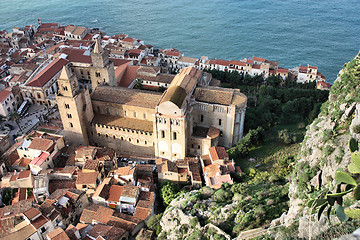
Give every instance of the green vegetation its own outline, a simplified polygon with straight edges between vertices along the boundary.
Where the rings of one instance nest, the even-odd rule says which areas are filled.
[[[160,224],[160,220],[162,216],[162,214],[155,214],[151,216],[146,222],[146,224],[147,228],[148,228],[153,231],[158,235],[159,235],[162,229]]]
[[[160,197],[162,200],[164,206],[167,207],[171,202],[174,199],[184,192],[184,190],[182,190],[180,185],[174,184],[173,182],[169,181],[165,181],[161,183],[159,193],[160,191]]]
[[[6,205],[11,205],[11,203],[13,199],[14,195],[18,190],[19,189],[11,189],[7,188],[2,191],[2,202]]]

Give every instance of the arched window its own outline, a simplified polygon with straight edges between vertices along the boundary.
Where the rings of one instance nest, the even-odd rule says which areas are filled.
[[[165,131],[163,130],[161,130],[161,137],[164,138],[165,138]]]
[[[173,132],[173,140],[177,140],[177,132]]]

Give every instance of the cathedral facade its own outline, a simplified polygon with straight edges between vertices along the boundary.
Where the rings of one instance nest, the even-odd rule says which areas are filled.
[[[182,159],[187,156],[200,156],[208,153],[210,147],[217,146],[232,147],[242,137],[247,100],[246,96],[237,89],[228,89],[210,86],[211,79],[209,75],[193,67],[184,68],[172,79],[164,93],[154,91],[129,88],[117,86],[113,63],[109,60],[107,52],[101,47],[100,42],[96,41],[91,57],[92,63],[89,67],[92,89],[91,95],[88,88],[80,89],[70,63],[64,67],[58,81],[59,89],[57,97],[58,106],[64,128],[67,143],[78,145],[90,145],[109,147],[131,155],[160,157],[173,160]]]

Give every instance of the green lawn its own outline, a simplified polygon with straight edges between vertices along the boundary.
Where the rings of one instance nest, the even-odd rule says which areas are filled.
[[[240,166],[243,171],[250,167],[256,167],[260,170],[265,170],[269,171],[272,168],[276,167],[276,162],[279,157],[288,156],[296,156],[300,147],[300,143],[302,140],[301,136],[306,132],[305,128],[298,129],[298,124],[282,124],[284,125],[279,125],[267,131],[264,142],[263,143],[252,148],[247,156],[236,161],[236,164]],[[277,132],[283,129],[287,129],[291,132],[297,135],[298,139],[298,143],[286,145],[278,141]],[[257,161],[253,162],[249,162],[249,158],[253,158]]]

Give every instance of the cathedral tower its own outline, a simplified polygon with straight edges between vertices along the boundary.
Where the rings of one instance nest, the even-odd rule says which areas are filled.
[[[115,73],[114,68],[114,64],[113,62],[109,60],[109,56],[107,50],[103,49],[101,46],[100,40],[96,39],[95,45],[93,50],[91,54],[92,63],[92,67],[90,69],[90,74],[91,82],[93,90],[99,85],[104,83],[110,86],[116,86]]]
[[[62,121],[66,139],[69,144],[80,145],[88,145],[89,141],[87,131],[87,126],[93,118],[93,112],[90,95],[88,89],[79,89],[78,82],[75,75],[71,70],[68,65],[65,65],[62,70],[61,74],[58,80],[57,80],[59,88],[58,93],[56,97],[60,114]]]

